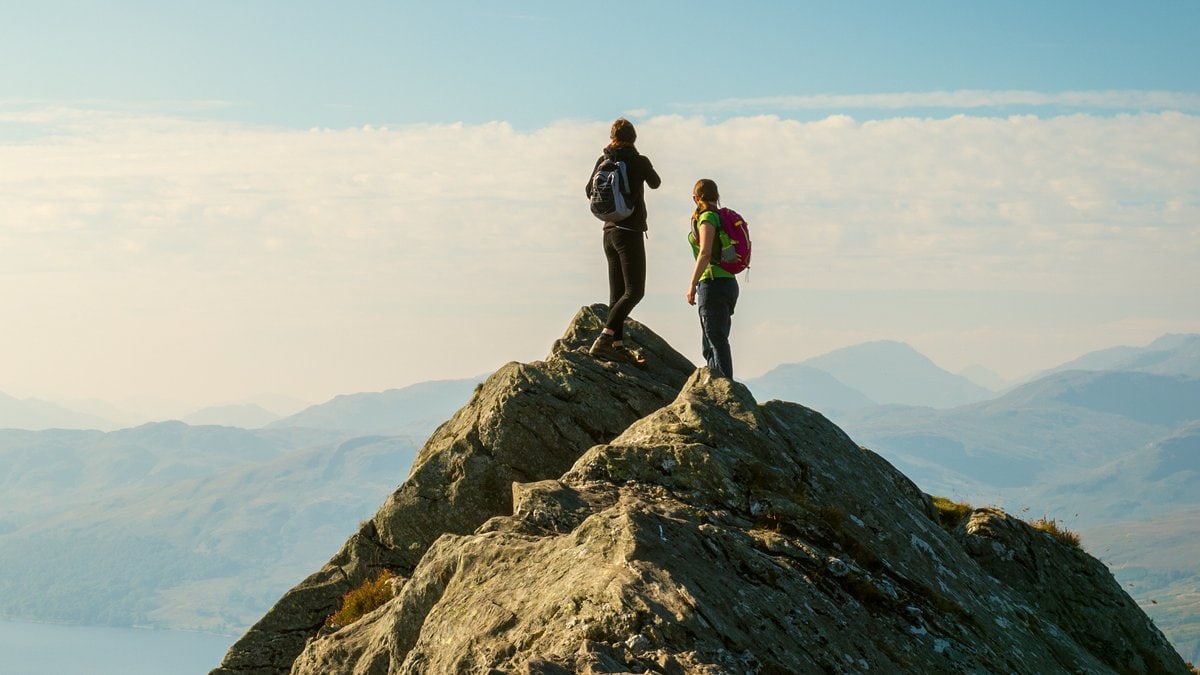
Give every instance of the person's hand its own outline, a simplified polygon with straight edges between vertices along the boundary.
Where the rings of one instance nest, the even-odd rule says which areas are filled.
[[[693,287],[688,290],[686,295],[687,301],[689,305],[696,305],[695,297],[696,293],[696,289]]]

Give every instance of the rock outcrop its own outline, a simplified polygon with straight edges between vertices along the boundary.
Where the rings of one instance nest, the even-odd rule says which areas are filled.
[[[481,384],[468,404],[434,432],[420,452],[406,481],[322,569],[286,593],[261,620],[233,645],[213,675],[287,673],[307,641],[316,635],[346,592],[384,568],[407,578],[430,546],[443,533],[469,534],[491,517],[510,513],[512,484],[560,477],[589,447],[612,440],[636,420],[671,402],[695,366],[649,329],[630,319],[626,324],[626,338],[649,357],[647,369],[598,362],[585,352],[608,315],[603,304],[580,309],[563,338],[555,341],[547,360],[530,364],[508,363]]]
[[[744,386],[699,370],[681,378],[692,367],[641,326],[636,340],[654,350],[651,371],[597,364],[576,351],[598,322],[598,309],[585,307],[545,363],[505,366],[429,441],[407,481],[328,566],[287,595],[229,654],[220,672],[288,672],[303,674],[660,672],[674,674],[758,673],[975,672],[1188,673],[1185,664],[1098,560],[1001,512],[977,509],[951,532],[939,525],[930,498],[879,456],[860,447],[820,414],[797,404],[774,401],[759,405]],[[370,571],[384,566],[402,575],[395,598],[349,626],[314,637],[328,602]],[[290,635],[275,626],[302,626]]]

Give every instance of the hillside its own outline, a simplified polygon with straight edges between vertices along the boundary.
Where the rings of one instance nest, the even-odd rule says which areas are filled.
[[[877,404],[860,391],[846,385],[824,370],[801,364],[784,364],[772,369],[763,375],[744,382],[760,400],[777,399],[791,401],[804,401],[809,405],[830,415],[834,415],[873,407]]]
[[[21,399],[0,392],[0,429],[17,429],[34,430],[57,429],[86,429],[109,430],[117,428],[118,424],[104,417],[79,411],[49,402],[31,398]]]
[[[309,407],[295,414],[270,423],[270,428],[286,428],[295,427],[336,430],[362,434],[425,436],[444,419],[447,410],[455,410],[468,400],[473,389],[483,380],[476,378],[422,382],[407,387],[378,392],[341,395],[327,402]]]
[[[786,402],[757,403],[745,387],[698,371],[646,327],[631,322],[626,335],[651,357],[648,370],[597,362],[584,352],[603,319],[603,306],[584,307],[544,362],[509,364],[486,380],[467,405],[426,442],[407,479],[326,565],[291,590],[233,647],[215,673],[524,672],[798,673],[803,672],[1187,672],[1184,663],[1098,560],[997,510],[980,509],[945,520],[918,487],[813,410]],[[400,576],[393,599],[350,626],[321,628],[344,594],[383,568]]]
[[[1118,346],[1091,352],[1040,374],[1031,379],[1038,379],[1057,372],[1072,370],[1082,370],[1103,371],[1108,370],[1149,372],[1147,373],[1200,377],[1200,334],[1168,334],[1160,337],[1144,347]]]
[[[249,403],[242,403],[207,407],[183,417],[182,421],[192,426],[216,425],[237,427],[247,429],[255,429],[264,427],[277,420],[281,417],[257,404]]]
[[[906,344],[893,341],[876,341],[843,348],[798,363],[781,365],[756,378],[744,382],[758,398],[802,401],[835,419],[880,405],[901,405],[944,409],[990,399],[994,394],[965,377],[948,372]]]
[[[319,564],[344,537],[393,488],[410,465],[418,443],[399,437],[346,438],[333,432],[291,429],[250,431],[223,427],[194,427],[173,421],[114,432],[0,430],[0,616],[32,621],[154,627],[225,632],[242,631],[305,570]]]
[[[893,341],[876,341],[844,348],[804,361],[803,365],[828,372],[844,384],[860,392],[877,403],[948,408],[992,398],[993,393],[975,384],[966,378],[946,371],[907,344]]]
[[[1112,461],[1200,417],[1200,379],[1135,372],[1068,371],[1055,373],[1015,389],[996,399],[949,410],[931,411],[899,407],[877,408],[843,416],[840,421],[865,443],[880,451],[926,488],[987,500],[998,489],[1026,489],[1038,484],[1057,484]]]

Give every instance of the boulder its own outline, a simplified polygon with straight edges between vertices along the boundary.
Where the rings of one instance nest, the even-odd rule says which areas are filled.
[[[321,569],[287,592],[229,651],[213,675],[287,673],[308,640],[316,636],[345,593],[384,568],[406,579],[434,542],[443,534],[470,534],[491,517],[510,514],[512,482],[524,483],[560,477],[589,447],[610,441],[636,420],[672,401],[695,366],[647,327],[629,319],[625,325],[626,341],[644,353],[649,363],[644,370],[630,365],[599,362],[586,352],[603,325],[608,310],[602,305],[582,307],[544,361],[527,364],[508,363],[481,384],[467,405],[437,429],[418,454],[408,478]]]

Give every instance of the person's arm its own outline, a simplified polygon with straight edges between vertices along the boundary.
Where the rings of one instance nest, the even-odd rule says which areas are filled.
[[[661,184],[661,179],[652,165],[648,157],[642,156],[644,160],[645,180],[646,185],[652,189],[657,189]]]
[[[594,177],[596,169],[603,160],[603,156],[599,157],[595,164],[585,187],[585,193],[588,199],[590,200],[592,196],[592,178]]]
[[[711,258],[714,239],[716,235],[715,226],[706,221],[699,221],[697,226],[699,237],[699,251],[697,255],[687,292],[687,301],[689,305],[696,305],[695,296],[700,278],[711,263]]]

